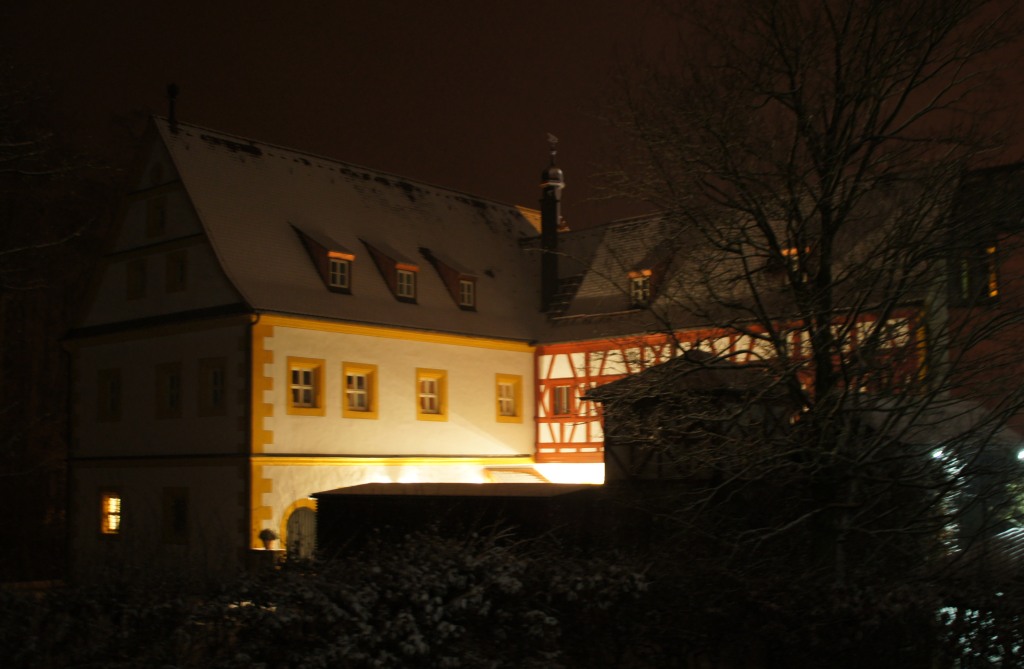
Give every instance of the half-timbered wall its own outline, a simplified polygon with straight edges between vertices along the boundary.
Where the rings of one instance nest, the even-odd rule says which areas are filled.
[[[775,350],[761,337],[757,328],[750,328],[746,334],[735,330],[700,329],[599,340],[542,345],[537,348],[536,400],[537,432],[536,462],[603,462],[604,438],[600,406],[582,399],[590,389],[642,371],[693,348],[728,357],[731,362],[745,364],[772,357]],[[887,386],[905,384],[923,364],[924,344],[917,309],[904,309],[894,314],[879,327],[877,318],[871,314],[861,314],[851,321],[837,320],[833,333],[848,352],[873,340],[879,348],[912,353],[892,356],[899,362],[885,372],[904,377],[904,381],[891,378],[883,380]],[[796,365],[803,362],[810,350],[805,330],[784,327],[789,356]],[[805,373],[809,380],[811,371],[808,367]]]

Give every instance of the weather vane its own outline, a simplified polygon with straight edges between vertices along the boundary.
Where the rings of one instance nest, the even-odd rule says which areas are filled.
[[[550,148],[551,158],[552,164],[554,164],[555,156],[557,152],[557,148],[558,138],[549,132],[547,135],[547,140],[549,144]]]

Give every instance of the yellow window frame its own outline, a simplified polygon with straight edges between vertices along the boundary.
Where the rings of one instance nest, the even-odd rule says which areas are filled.
[[[284,387],[286,395],[286,413],[290,415],[313,416],[324,416],[326,411],[323,399],[324,387],[324,369],[325,363],[323,359],[289,356],[287,362]],[[293,384],[293,374],[295,370],[307,372],[311,372],[311,383],[309,387],[311,391],[311,403],[308,405],[304,403],[296,403],[294,389],[301,386]],[[305,383],[301,387],[307,387]]]
[[[378,402],[378,365],[371,364],[348,362],[342,362],[342,414],[344,418],[365,419],[377,419],[379,407]],[[350,392],[365,392],[367,409],[352,408],[349,401]],[[366,388],[353,390],[349,388],[349,376],[361,376],[365,378]]]
[[[521,423],[523,419],[522,384],[522,376],[498,373],[496,377],[495,386],[495,409],[497,422],[508,423]],[[502,401],[503,397],[502,386],[511,387],[512,413],[508,413],[503,410]]]
[[[416,373],[415,395],[416,405],[416,420],[431,421],[448,421],[447,371],[435,369],[417,368]],[[435,381],[434,392],[429,394],[436,399],[436,410],[425,409],[424,402],[428,395],[424,390],[423,381]]]

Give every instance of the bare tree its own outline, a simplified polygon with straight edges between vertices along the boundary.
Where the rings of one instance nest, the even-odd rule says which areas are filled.
[[[51,577],[57,572],[63,541],[64,473],[68,368],[60,343],[83,291],[85,271],[97,252],[112,173],[96,169],[95,162],[74,150],[54,131],[49,106],[39,87],[21,84],[17,72],[8,64],[0,62],[0,370],[0,469],[2,522],[9,529],[11,548],[0,561],[0,579]]]
[[[732,3],[686,2],[673,9],[682,26],[679,52],[629,83],[620,116],[635,141],[638,160],[618,175],[620,188],[659,207],[666,264],[648,308],[685,349],[703,348],[712,355],[686,355],[666,369],[596,393],[605,402],[610,444],[626,442],[636,464],[658,458],[689,484],[665,504],[693,555],[688,583],[715,583],[714,605],[740,601],[765,615],[778,602],[778,615],[817,640],[804,646],[809,664],[822,661],[809,647],[836,653],[829,662],[866,666],[838,631],[844,615],[860,633],[899,631],[876,648],[906,649],[914,626],[932,630],[952,568],[1009,526],[1014,510],[1007,483],[1016,473],[1017,434],[1007,429],[1021,410],[1019,329],[1013,272],[1020,209],[1011,217],[1016,170],[972,171],[995,157],[1004,141],[986,105],[996,75],[990,67],[1015,37],[1013,3],[963,0],[908,0],[900,3],[745,0]],[[761,635],[762,662],[776,646],[793,651],[803,637]],[[755,383],[732,367],[753,360],[759,371]],[[719,333],[702,342],[693,338],[696,331]]]

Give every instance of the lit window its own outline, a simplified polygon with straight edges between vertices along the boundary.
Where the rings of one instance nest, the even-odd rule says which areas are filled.
[[[554,387],[553,394],[553,415],[568,415],[572,414],[572,387],[569,385],[559,385]]]
[[[398,269],[396,276],[396,295],[400,298],[415,299],[416,295],[416,285],[415,280],[416,276],[413,271]]]
[[[954,261],[954,283],[952,301],[956,304],[962,306],[995,301],[999,295],[999,283],[997,246],[992,242],[961,253]]]
[[[416,375],[417,393],[417,419],[422,420],[431,420],[440,421],[447,420],[447,401],[446,372],[441,370],[417,369]]]
[[[377,418],[377,384],[376,380],[377,370],[376,365],[372,365],[352,363],[343,363],[344,392],[343,409],[343,416],[349,418]]]
[[[295,415],[324,415],[324,408],[322,400],[322,380],[323,360],[292,357],[288,357],[288,413]]]
[[[115,492],[105,492],[100,494],[100,533],[106,535],[117,535],[121,533],[122,519],[121,505],[122,499],[120,494]]]
[[[97,412],[97,420],[102,421],[115,421],[120,419],[122,397],[121,378],[120,369],[106,369],[98,371]]]
[[[987,247],[985,253],[985,266],[987,282],[987,296],[992,299],[997,298],[999,293],[998,269],[997,254],[996,256],[997,248],[994,244]]]
[[[496,377],[496,401],[497,421],[502,422],[522,422],[521,408],[522,404],[521,398],[522,376],[499,374]]]
[[[475,307],[475,282],[471,280],[461,279],[459,281],[459,306],[465,308],[471,308]]]
[[[145,259],[139,258],[126,263],[126,297],[129,299],[137,299],[145,297],[146,293],[146,282],[147,275]]]
[[[226,363],[224,358],[204,358],[199,361],[199,375],[198,412],[200,416],[207,416],[224,415],[226,407]]]
[[[181,416],[181,398],[182,388],[180,363],[173,362],[158,365],[156,369],[156,414],[158,418],[177,418]]]
[[[329,287],[346,290],[350,288],[350,280],[351,260],[333,257],[329,259]]]

